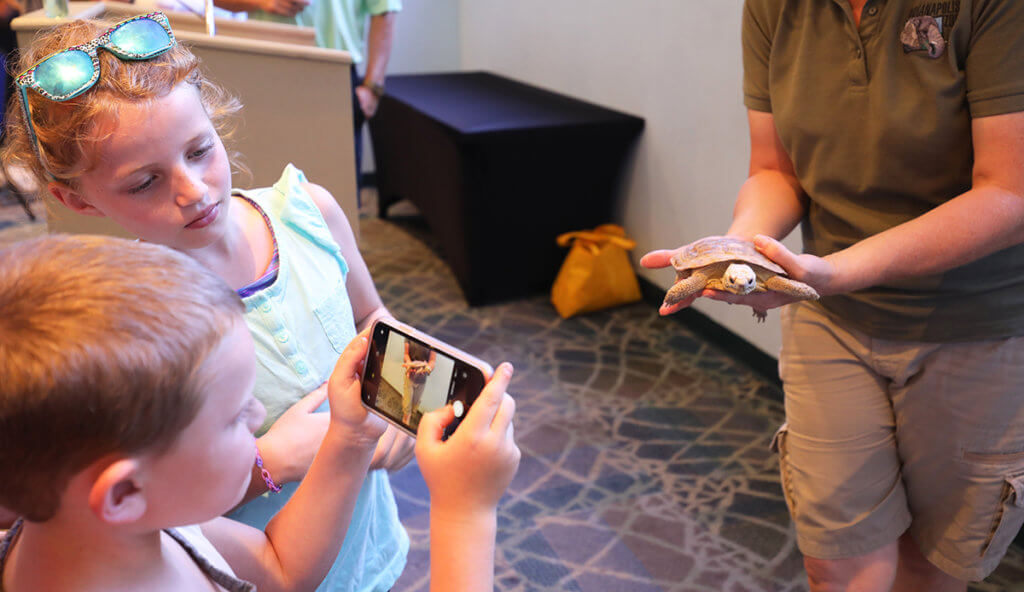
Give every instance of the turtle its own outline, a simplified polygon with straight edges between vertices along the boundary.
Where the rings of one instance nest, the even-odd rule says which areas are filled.
[[[421,361],[411,361],[403,364],[410,379],[414,384],[421,384],[426,381],[427,378],[432,371],[432,369],[427,362]]]
[[[780,292],[803,300],[816,300],[820,296],[810,285],[789,278],[783,268],[760,253],[752,242],[739,238],[723,236],[708,236],[678,249],[671,257],[671,262],[677,273],[676,283],[667,291],[663,305],[670,306],[701,292],[705,288],[738,294],[761,293],[769,291]],[[766,311],[754,308],[754,314],[760,323],[766,316]]]

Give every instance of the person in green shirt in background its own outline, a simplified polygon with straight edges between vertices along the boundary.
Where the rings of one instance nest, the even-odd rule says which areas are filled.
[[[373,117],[383,94],[387,65],[390,58],[397,14],[402,8],[401,0],[215,0],[215,6],[237,12],[247,12],[251,19],[306,26],[315,29],[317,46],[347,51],[351,54],[354,64],[352,68],[352,96],[357,186],[362,168],[362,127],[366,120]],[[365,63],[363,77],[359,77],[356,66]]]

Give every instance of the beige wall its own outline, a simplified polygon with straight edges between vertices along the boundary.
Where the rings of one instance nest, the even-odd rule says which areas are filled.
[[[403,8],[396,21],[396,32],[388,72],[399,74],[458,70],[459,65],[459,11],[458,0],[403,0]]]
[[[749,148],[741,89],[740,23],[742,0],[562,0],[554,3],[537,0],[459,0],[460,67],[465,70],[485,69],[641,116],[647,122],[629,179],[620,220],[638,242],[634,260],[649,249],[674,247],[705,235],[721,233],[728,227],[735,193],[745,177]],[[696,303],[696,308],[775,357],[779,342],[778,312],[771,312],[765,325],[756,325],[749,309],[709,301]],[[669,287],[675,275],[669,271],[640,271],[643,276],[661,286]]]

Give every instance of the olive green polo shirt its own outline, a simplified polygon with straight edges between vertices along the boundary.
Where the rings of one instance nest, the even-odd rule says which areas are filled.
[[[868,0],[857,28],[848,0],[746,0],[743,19],[744,102],[749,109],[772,113],[778,133],[810,202],[802,227],[805,251],[822,257],[917,216],[970,189],[973,158],[971,119],[1024,110],[1024,0]],[[937,342],[982,340],[1024,335],[1024,246],[1016,246],[944,273],[876,286],[853,294],[823,298],[823,306],[869,334],[880,338]]]

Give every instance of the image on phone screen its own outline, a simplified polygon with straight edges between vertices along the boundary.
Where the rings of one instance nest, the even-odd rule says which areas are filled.
[[[391,327],[377,324],[369,350],[362,394],[364,403],[415,434],[423,415],[452,402],[456,415],[455,421],[448,429],[449,434],[460,421],[485,384],[479,369],[440,351]]]

